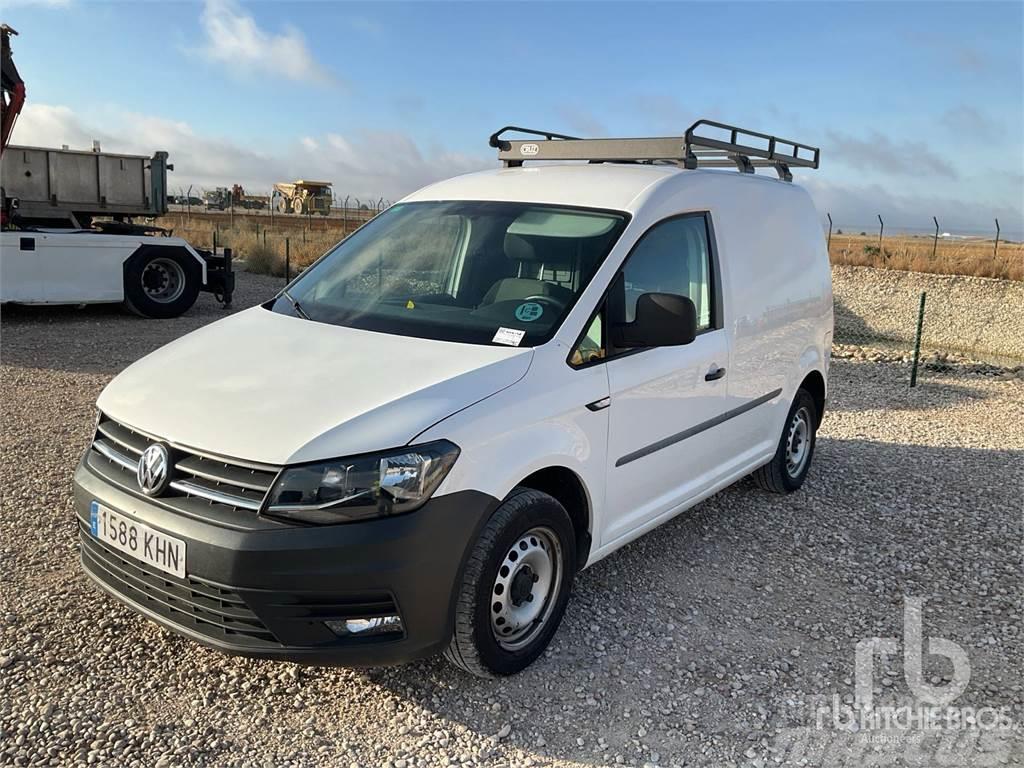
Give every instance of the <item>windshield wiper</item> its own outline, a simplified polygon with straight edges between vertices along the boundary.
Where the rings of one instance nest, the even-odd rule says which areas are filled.
[[[304,311],[298,301],[293,297],[290,294],[287,290],[283,290],[281,295],[283,295],[291,304],[297,315],[306,320],[312,320],[305,311]]]

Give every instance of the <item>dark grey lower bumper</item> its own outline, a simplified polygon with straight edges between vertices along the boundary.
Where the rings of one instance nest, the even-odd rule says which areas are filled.
[[[499,501],[483,493],[465,491],[434,498],[418,511],[398,517],[332,526],[285,526],[242,531],[185,516],[105,482],[83,465],[75,473],[74,490],[84,569],[101,587],[146,616],[201,643],[231,653],[304,662],[359,666],[397,663],[438,653],[446,647],[452,631],[455,593],[469,549]],[[179,579],[102,544],[90,534],[90,504],[94,500],[186,542],[186,579]],[[395,636],[339,638],[324,621],[393,614],[401,615],[405,632]]]

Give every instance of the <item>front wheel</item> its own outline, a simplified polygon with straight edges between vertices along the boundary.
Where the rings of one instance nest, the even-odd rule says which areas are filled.
[[[519,672],[541,655],[555,633],[565,611],[576,569],[576,550],[573,526],[564,507],[550,495],[531,489],[517,488],[500,505],[481,533],[468,560],[457,599],[454,634],[444,655],[454,664],[480,677],[506,676]]]
[[[753,477],[763,489],[777,493],[790,493],[800,488],[804,481],[810,466],[816,441],[817,409],[814,399],[805,389],[799,389],[788,414],[776,452],[772,459],[753,473]]]

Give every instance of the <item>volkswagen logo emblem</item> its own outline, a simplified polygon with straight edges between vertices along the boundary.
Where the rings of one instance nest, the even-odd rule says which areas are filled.
[[[146,495],[153,496],[159,495],[165,491],[170,481],[170,459],[169,452],[166,446],[160,443],[153,443],[144,450],[139,460],[137,470],[137,481],[140,488]]]

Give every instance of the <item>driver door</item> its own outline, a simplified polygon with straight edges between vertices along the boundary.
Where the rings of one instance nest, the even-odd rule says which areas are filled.
[[[697,308],[698,333],[690,344],[610,352],[607,367],[610,395],[606,506],[601,541],[602,547],[632,534],[674,510],[715,482],[735,446],[727,424],[709,427],[727,410],[726,381],[730,351],[719,308],[714,300],[714,266],[705,214],[669,218],[648,230],[631,252],[608,298],[608,316],[631,323],[639,296],[653,291],[688,296]]]

